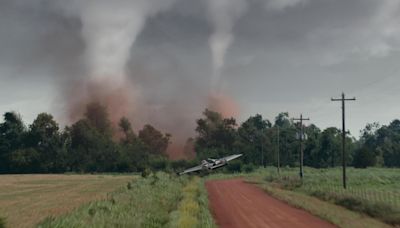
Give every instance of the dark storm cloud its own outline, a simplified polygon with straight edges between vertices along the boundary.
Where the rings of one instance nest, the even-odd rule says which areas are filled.
[[[392,98],[400,95],[395,85],[400,82],[394,75],[399,74],[397,67],[400,56],[400,13],[398,0],[375,1],[371,0],[246,0],[246,10],[233,23],[232,32],[233,40],[227,50],[221,76],[222,89],[237,100],[241,108],[243,117],[259,112],[271,118],[279,111],[290,111],[294,114],[307,113],[321,126],[338,125],[338,105],[329,103],[329,98],[344,90],[361,98],[349,110],[359,116],[349,124],[354,134],[367,122],[375,121],[388,122],[400,111]],[[84,77],[87,71],[84,56],[87,45],[82,33],[82,20],[70,1],[18,0],[0,1],[0,67],[1,87],[0,112],[16,109],[26,112],[33,108],[38,111],[39,107],[28,108],[32,98],[42,102],[37,102],[44,111],[55,112],[62,116],[63,101],[58,88],[64,89],[72,79]],[[170,116],[170,122],[159,123],[165,128],[171,128],[182,123],[194,123],[194,120],[207,105],[207,96],[212,88],[213,60],[209,42],[215,28],[208,11],[208,0],[177,0],[168,9],[149,15],[131,47],[127,64],[128,77],[138,88],[142,102],[150,106],[143,114],[150,120],[155,121],[163,116]],[[389,106],[386,113],[368,111],[368,107],[379,107],[383,104]],[[368,94],[377,94],[371,102],[362,98]],[[23,113],[29,121],[37,114]],[[183,127],[191,130],[193,125]],[[58,102],[55,111],[53,102]]]
[[[69,18],[62,14],[55,6],[53,1],[34,0],[32,1],[2,1],[0,8],[0,66],[18,71],[24,72],[24,75],[16,73],[11,76],[16,77],[23,77],[30,74],[24,70],[35,71],[48,71],[49,67],[57,73],[50,75],[39,74],[43,77],[57,77],[63,71],[73,72],[69,76],[73,76],[77,74],[74,70],[80,67],[79,57],[83,49],[84,45],[80,36],[80,22],[75,18]],[[12,75],[1,75],[4,77]],[[31,74],[33,78],[36,74]]]

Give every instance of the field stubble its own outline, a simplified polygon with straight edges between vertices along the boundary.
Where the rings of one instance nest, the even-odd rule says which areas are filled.
[[[135,178],[131,175],[44,175],[0,175],[0,217],[4,218],[6,227],[31,227],[33,226],[48,216],[58,216],[66,213],[88,202],[105,198],[108,192],[111,192]]]

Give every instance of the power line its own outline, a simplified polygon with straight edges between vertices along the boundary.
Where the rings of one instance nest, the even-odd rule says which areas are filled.
[[[342,172],[343,188],[346,189],[346,160],[345,141],[346,137],[345,120],[345,101],[354,101],[357,99],[355,98],[345,98],[345,94],[343,93],[342,92],[342,97],[337,99],[333,98],[331,98],[331,101],[341,101],[342,103]]]
[[[303,138],[304,134],[303,121],[307,121],[311,119],[307,118],[303,118],[302,114],[301,113],[300,118],[293,118],[294,121],[300,121],[300,132],[299,136],[300,144],[300,157],[299,155],[300,170],[299,174],[301,179],[303,179],[303,145]]]

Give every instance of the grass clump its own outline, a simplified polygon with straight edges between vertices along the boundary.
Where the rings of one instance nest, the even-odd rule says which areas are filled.
[[[0,228],[5,228],[5,219],[1,217],[0,218]]]

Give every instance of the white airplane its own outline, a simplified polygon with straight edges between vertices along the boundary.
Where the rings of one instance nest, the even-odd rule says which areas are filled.
[[[209,159],[203,160],[202,159],[201,165],[197,166],[187,169],[180,173],[178,174],[181,175],[188,173],[202,171],[202,170],[209,171],[222,167],[228,164],[228,162],[234,159],[238,158],[242,156],[242,154],[238,154],[234,155],[231,155],[223,158],[217,159],[207,158]]]

